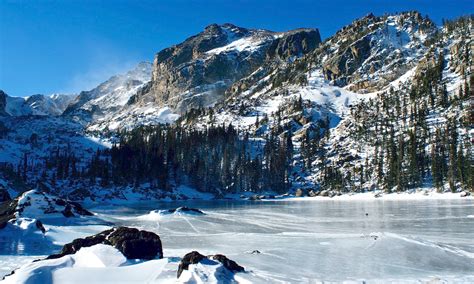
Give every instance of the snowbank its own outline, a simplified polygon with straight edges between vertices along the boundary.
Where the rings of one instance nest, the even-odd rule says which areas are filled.
[[[330,200],[347,201],[356,201],[363,200],[361,201],[376,200],[442,200],[465,199],[474,199],[473,195],[464,197],[463,198],[462,193],[453,193],[449,192],[443,193],[439,193],[433,190],[434,191],[425,191],[409,192],[393,193],[387,194],[379,191],[373,192],[357,193],[353,193],[343,194],[339,196],[329,197],[318,196],[314,197],[297,197],[287,196],[274,199],[265,199],[265,201],[326,201]]]
[[[121,252],[111,246],[99,244],[91,247],[83,248],[73,255],[69,255],[56,259],[44,260],[28,264],[15,271],[13,275],[6,277],[4,283],[74,283],[146,283],[153,282],[161,273],[168,260],[164,259],[158,260],[152,260],[136,264],[129,263]]]

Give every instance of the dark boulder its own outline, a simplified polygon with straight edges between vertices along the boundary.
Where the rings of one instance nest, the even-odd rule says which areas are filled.
[[[178,268],[177,277],[179,278],[183,271],[184,270],[188,270],[190,264],[196,264],[203,260],[204,259],[208,258],[196,251],[192,251],[184,256],[179,264]]]
[[[73,217],[75,216],[70,205],[68,203],[65,207],[65,208],[61,213],[67,218]]]
[[[84,216],[93,216],[94,214],[89,211],[85,209],[77,202],[71,201],[67,201],[74,209],[77,214]]]
[[[112,233],[114,229],[111,229],[104,231],[95,235],[89,236],[85,238],[79,238],[74,240],[70,243],[64,245],[60,253],[51,255],[45,259],[54,259],[59,258],[66,255],[74,254],[78,251],[83,247],[89,247],[98,244],[106,244],[110,245],[106,238]]]
[[[243,272],[245,268],[239,265],[234,261],[221,254],[215,254],[217,255],[210,256],[210,258],[219,262],[223,264],[223,266],[233,272]]]
[[[158,254],[158,259],[163,257],[161,240],[157,234],[150,232],[133,228],[119,227],[110,234],[107,239],[112,245],[118,249],[129,259],[154,259]]]
[[[211,260],[216,261],[221,263],[224,267],[232,272],[241,272],[245,271],[244,267],[240,266],[234,261],[221,254],[205,256],[196,251],[192,251],[184,256],[181,261],[178,267],[177,277],[179,278],[183,271],[189,269],[189,265],[198,263],[204,260]]]
[[[38,229],[44,234],[46,233],[46,229],[45,228],[40,220],[36,220],[36,223],[35,224]]]
[[[89,247],[98,244],[104,244],[113,246],[123,253],[126,258],[131,259],[147,259],[162,258],[163,254],[161,241],[158,235],[152,232],[125,227],[120,227],[118,228],[110,229],[89,237],[76,239],[69,243],[63,246],[62,251],[58,254],[50,255],[45,259],[53,259],[75,253],[83,247]]]
[[[248,200],[253,201],[259,201],[261,200],[260,196],[256,195],[251,195],[253,196],[248,197]]]

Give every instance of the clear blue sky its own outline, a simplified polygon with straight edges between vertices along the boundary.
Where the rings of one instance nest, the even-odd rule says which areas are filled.
[[[0,88],[12,96],[25,96],[37,93],[49,94],[55,92],[76,92],[92,88],[112,75],[129,69],[139,62],[144,60],[151,61],[156,52],[201,31],[204,27],[212,23],[224,23],[229,22],[243,27],[258,28],[281,31],[302,27],[319,28],[323,38],[330,36],[341,27],[370,12],[378,15],[409,10],[418,10],[424,15],[429,15],[437,24],[441,24],[441,19],[456,17],[474,12],[474,0],[353,0],[349,1],[335,0],[326,1],[308,0],[274,0],[246,1],[242,0],[160,1],[112,1],[85,0],[41,1],[18,1],[0,0]]]

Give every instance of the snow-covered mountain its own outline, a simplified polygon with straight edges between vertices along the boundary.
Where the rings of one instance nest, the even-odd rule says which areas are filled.
[[[113,76],[95,88],[89,91],[82,91],[68,106],[64,111],[63,115],[75,121],[85,124],[97,121],[107,115],[110,115],[116,112],[126,105],[134,94],[149,81],[151,77],[152,65],[148,62],[141,62],[133,69],[124,74],[120,74]]]
[[[288,112],[290,104],[300,96],[310,104],[309,112],[313,121],[328,115],[335,118],[334,122],[339,121],[342,115],[347,114],[351,106],[362,99],[368,99],[398,80],[409,80],[404,74],[416,66],[430,47],[423,43],[435,34],[437,30],[433,23],[415,11],[391,16],[376,17],[371,14],[355,21],[323,42],[318,48],[289,64],[278,64],[265,74],[254,73],[235,83],[227,93],[226,99],[214,108],[213,118],[216,122],[223,121],[227,123],[242,124],[245,128],[255,123],[257,117],[271,116],[279,110]],[[204,116],[203,126],[209,122]]]
[[[442,156],[452,168],[456,161],[449,161],[449,157],[462,159],[470,148],[468,122],[468,94],[472,87],[472,40],[470,36],[472,17],[449,22],[440,28],[417,12],[406,12],[400,14],[377,16],[370,14],[346,26],[322,43],[317,29],[301,29],[285,32],[245,29],[230,24],[210,25],[202,32],[176,45],[158,52],[153,63],[141,63],[128,73],[114,76],[94,89],[82,92],[70,102],[61,117],[24,118],[18,119],[7,116],[23,114],[53,113],[46,97],[30,97],[27,104],[14,97],[0,96],[0,114],[5,116],[2,122],[7,129],[3,161],[20,161],[25,152],[38,158],[55,148],[71,147],[76,156],[88,160],[95,151],[111,144],[88,138],[92,135],[106,139],[120,130],[131,130],[143,125],[174,124],[186,129],[206,129],[213,125],[229,125],[246,132],[251,139],[264,142],[270,136],[284,137],[291,136],[294,146],[291,177],[292,190],[298,187],[307,191],[334,187],[340,192],[348,188],[361,190],[393,188],[395,180],[410,188],[432,184],[428,153],[440,148],[437,137],[457,132],[456,149],[433,154]],[[423,182],[411,182],[409,165],[415,156],[410,156],[406,144],[417,140],[417,158],[425,157],[424,165],[419,167]],[[397,147],[403,149],[397,154],[405,159],[397,165],[406,176],[390,177]],[[30,144],[32,134],[42,134],[35,140],[54,142]],[[67,103],[59,103],[57,98],[49,97],[61,110]],[[455,184],[464,184],[471,178],[459,177]],[[119,196],[121,191],[117,189],[104,195]],[[328,184],[335,179],[343,180],[344,185]],[[442,180],[446,181],[450,174],[445,167]],[[147,184],[141,194],[153,187]],[[464,172],[461,166],[453,172]],[[87,150],[81,155],[82,144]]]
[[[238,27],[231,24],[218,25],[214,24],[205,28],[203,32],[189,38],[179,44],[161,51],[155,56],[151,81],[138,91],[120,111],[116,112],[112,111],[102,118],[96,119],[90,123],[88,130],[96,130],[125,128],[130,129],[138,125],[162,123],[170,123],[177,119],[179,115],[189,110],[201,107],[209,107],[224,100],[226,92],[230,90],[234,83],[254,73],[265,74],[271,66],[291,62],[316,48],[321,40],[317,29],[301,29],[285,32],[273,32],[265,30],[252,30]]]
[[[70,103],[74,100],[77,95],[73,94],[54,94],[46,96],[41,94],[30,96],[25,98],[25,102],[31,109],[33,115],[45,115],[56,116],[61,115]]]
[[[27,97],[16,97],[8,96],[7,94],[0,90],[0,115],[9,116],[7,115],[14,116],[36,115],[47,116],[56,116],[61,115],[68,105],[77,95],[71,94],[58,94],[46,95],[38,94]]]

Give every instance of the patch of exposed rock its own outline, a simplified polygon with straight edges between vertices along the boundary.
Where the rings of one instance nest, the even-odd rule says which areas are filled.
[[[59,258],[66,255],[74,254],[82,248],[85,247],[89,247],[98,244],[103,244],[110,245],[116,248],[128,259],[147,259],[162,258],[163,254],[161,241],[159,236],[152,232],[125,227],[118,227],[84,238],[75,239],[70,243],[64,245],[60,253],[48,256],[46,259],[52,259]]]

